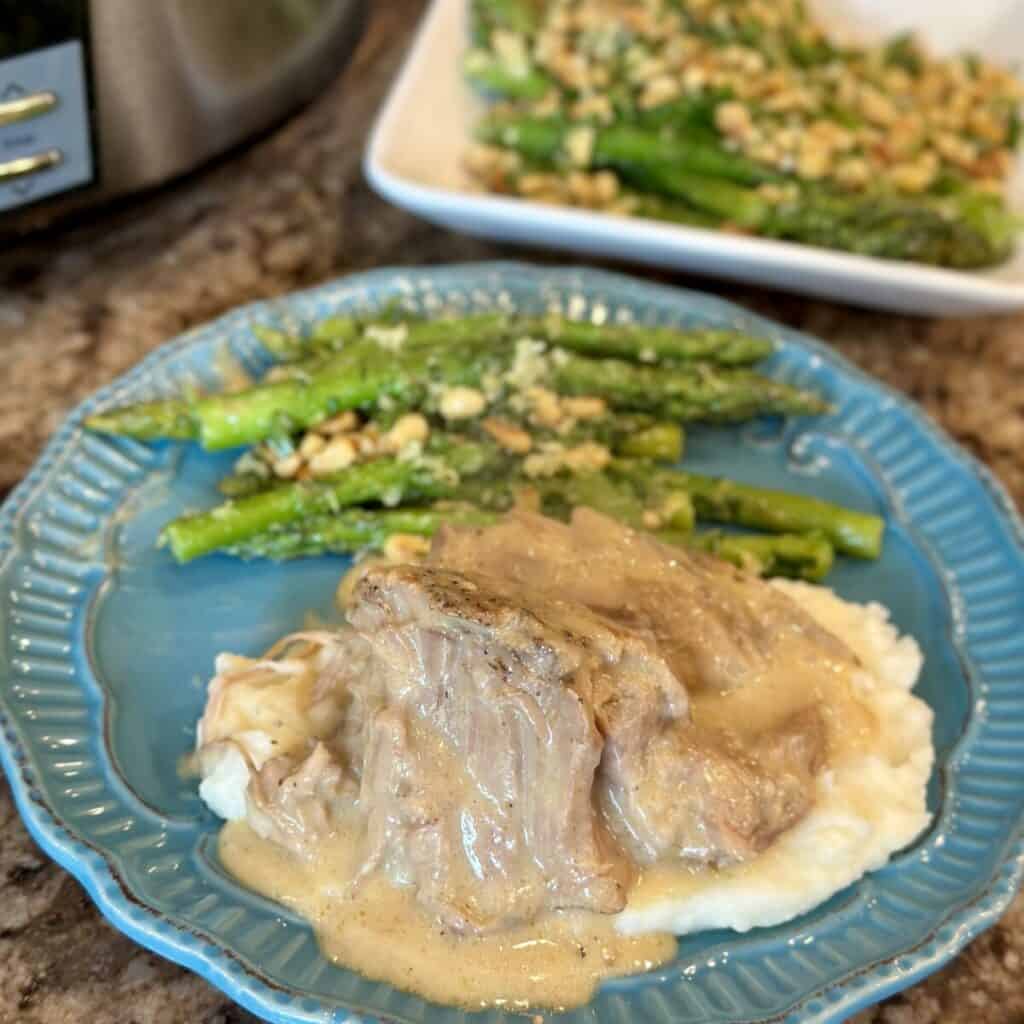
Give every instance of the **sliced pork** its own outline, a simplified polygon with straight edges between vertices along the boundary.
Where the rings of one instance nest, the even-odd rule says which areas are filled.
[[[840,639],[825,630],[780,591],[756,577],[712,556],[681,551],[586,508],[577,508],[569,525],[530,512],[515,512],[493,527],[482,528],[443,528],[433,542],[430,562],[453,570],[479,572],[509,583],[527,585],[584,605],[653,638],[677,677],[692,692],[702,689],[723,690],[756,684],[772,668],[779,646],[798,642],[810,655],[855,660]]]
[[[594,781],[604,746],[586,695],[592,678],[606,671],[647,671],[679,689],[664,666],[628,633],[604,623],[585,608],[505,593],[486,579],[415,565],[368,572],[359,585],[350,619],[354,628],[373,640],[377,671],[386,691],[386,710],[376,717],[364,759],[360,801],[368,813],[368,866],[383,866],[393,878],[416,884],[421,897],[454,927],[480,929],[531,919],[544,909],[575,906],[607,913],[621,909],[632,870],[629,861],[609,838],[593,803]]]

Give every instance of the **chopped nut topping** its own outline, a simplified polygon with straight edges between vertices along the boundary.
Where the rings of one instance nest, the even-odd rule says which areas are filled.
[[[499,29],[491,34],[491,44],[496,54],[512,75],[524,76],[530,72],[530,58],[524,37],[515,32]]]
[[[741,140],[747,138],[753,129],[753,122],[748,108],[736,100],[719,104],[715,111],[715,120],[716,126],[725,136]]]
[[[889,172],[889,178],[896,187],[904,191],[912,193],[924,191],[934,180],[938,167],[937,162],[931,154],[926,154],[921,158],[914,162],[894,166]]]
[[[846,188],[855,189],[863,188],[869,183],[871,172],[867,161],[862,158],[854,157],[841,161],[838,165],[836,171],[837,180]]]
[[[315,429],[319,433],[329,436],[355,430],[359,425],[358,415],[352,411],[345,411],[316,425]]]
[[[675,99],[680,93],[682,88],[681,84],[675,76],[667,74],[662,74],[647,83],[639,101],[640,108],[649,109]]]
[[[589,166],[592,156],[595,139],[595,130],[589,126],[579,126],[571,130],[567,136],[565,146],[568,159],[573,166],[583,168]]]
[[[503,449],[514,454],[526,454],[532,449],[532,439],[528,432],[516,425],[500,418],[490,417],[481,422],[482,427],[496,442]]]
[[[429,423],[421,413],[408,413],[399,418],[381,440],[381,447],[388,452],[396,452],[400,451],[412,442],[424,442],[428,439],[430,431]]]
[[[549,367],[546,352],[547,347],[543,342],[528,338],[521,338],[516,342],[514,359],[511,367],[506,376],[508,385],[517,390],[526,390],[531,388],[548,375]]]
[[[593,197],[601,204],[606,204],[612,201],[618,195],[619,187],[618,179],[613,172],[605,170],[594,175],[592,180],[593,184],[592,191]]]
[[[571,114],[574,119],[580,119],[595,117],[607,123],[613,119],[614,113],[611,102],[607,96],[596,93],[582,98],[571,107]]]
[[[431,542],[428,538],[412,534],[397,533],[388,537],[383,548],[383,554],[387,561],[395,563],[413,562],[422,559],[429,551]]]
[[[486,401],[482,392],[476,389],[467,387],[456,387],[447,390],[441,395],[439,410],[443,418],[449,421],[467,419],[477,416],[483,411],[486,405]]]
[[[540,387],[534,387],[527,390],[526,396],[532,407],[531,421],[542,427],[553,429],[559,425],[563,415],[559,395]]]
[[[597,472],[605,468],[611,460],[611,455],[608,449],[602,445],[589,441],[572,448],[565,448],[560,442],[546,442],[541,447],[541,451],[527,456],[523,463],[523,471],[528,478],[550,477],[564,471],[574,474]]]
[[[301,456],[297,453],[292,453],[290,455],[278,460],[273,463],[273,469],[276,476],[285,479],[290,479],[296,476],[303,464]]]
[[[319,434],[314,432],[310,432],[303,437],[298,450],[301,457],[306,460],[310,459],[325,447],[327,443],[324,437]]]
[[[810,180],[817,180],[826,176],[831,164],[831,153],[829,148],[819,143],[813,137],[807,136],[801,146],[797,164],[797,170],[800,177]]]
[[[535,198],[547,194],[553,193],[557,194],[561,192],[563,182],[559,175],[533,172],[521,176],[518,180],[518,187],[522,195]]]
[[[363,431],[349,435],[351,440],[354,445],[359,456],[371,456],[378,453],[380,445],[380,438],[375,425],[369,424]]]
[[[866,119],[873,123],[884,127],[892,124],[896,118],[896,109],[892,101],[877,89],[870,87],[863,87],[860,93],[860,111]]]
[[[408,333],[408,327],[404,324],[399,324],[392,327],[380,325],[371,325],[365,329],[364,336],[387,350],[394,351],[399,350],[406,340]]]
[[[309,468],[314,476],[322,476],[331,474],[346,468],[355,462],[358,453],[355,443],[348,437],[342,436],[335,438],[321,451],[316,454],[309,462]]]
[[[597,472],[607,467],[611,460],[611,453],[606,447],[595,442],[585,442],[575,447],[565,451],[564,458],[564,465],[573,473]]]
[[[608,410],[607,403],[603,398],[594,396],[580,396],[578,397],[565,397],[561,399],[561,407],[564,413],[576,420],[590,420],[599,419],[606,415]]]

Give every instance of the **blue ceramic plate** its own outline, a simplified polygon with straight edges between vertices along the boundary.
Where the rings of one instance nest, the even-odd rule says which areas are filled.
[[[938,765],[928,794],[936,822],[914,847],[805,917],[783,926],[741,935],[717,932],[682,939],[676,960],[652,974],[609,982],[586,1008],[564,1015],[564,1020],[634,1022],[835,1021],[923,976],[949,958],[1005,908],[1021,875],[1024,780],[1018,760],[1024,739],[1024,568],[1020,522],[994,480],[904,401],[850,367],[822,344],[713,298],[592,271],[495,264],[430,269],[396,269],[353,277],[275,302],[245,307],[170,344],[76,410],[0,515],[0,753],[26,824],[44,849],[81,880],[109,920],[137,941],[201,974],[248,1008],[272,1021],[344,1021],[368,1015],[435,1024],[503,1016],[438,1007],[327,963],[303,921],[232,883],[218,864],[214,842],[218,825],[175,769],[189,747],[215,651],[258,652],[313,610],[327,616],[343,562],[328,557],[280,567],[213,557],[182,569],[152,545],[160,524],[188,508],[209,504],[232,456],[90,436],[80,426],[86,413],[118,403],[173,393],[189,382],[214,385],[227,351],[252,369],[264,359],[248,328],[252,322],[302,323],[342,310],[369,311],[397,298],[414,311],[558,308],[573,317],[740,326],[777,339],[772,373],[829,394],[837,411],[814,422],[693,432],[687,462],[695,468],[812,493],[885,515],[890,525],[883,559],[875,564],[842,561],[830,582],[848,599],[880,599],[927,653],[918,692],[934,707]]]

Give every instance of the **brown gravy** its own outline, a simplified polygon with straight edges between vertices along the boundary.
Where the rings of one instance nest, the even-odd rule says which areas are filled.
[[[412,892],[377,876],[365,880],[353,891],[348,887],[355,859],[354,834],[341,831],[319,844],[315,856],[307,862],[253,832],[244,822],[231,822],[222,829],[219,848],[221,860],[230,873],[247,886],[291,908],[311,922],[325,956],[348,968],[437,1002],[470,1007],[495,1006],[518,1010],[533,1006],[560,1008],[584,1004],[604,978],[649,970],[674,956],[676,938],[664,932],[628,937],[617,933],[610,917],[576,911],[551,914],[535,924],[481,937],[454,936],[445,932],[418,907]]]
[[[352,888],[358,832],[341,830],[318,844],[311,859],[303,859],[258,835],[242,822],[227,823],[221,834],[219,852],[226,869],[247,886],[295,910],[312,923],[325,956],[337,963],[437,1002],[472,1007],[572,1007],[586,1002],[603,979],[650,970],[675,955],[676,938],[664,932],[630,937],[616,932],[612,917],[576,911],[550,914],[535,924],[477,938],[449,934],[418,907],[412,890],[395,886],[378,873]],[[776,673],[760,687],[725,693],[702,693],[693,700],[693,716],[698,723],[754,732],[815,701],[821,701],[828,725],[830,760],[864,748],[877,733],[873,714],[855,694],[845,664],[817,665],[817,683],[808,687],[808,674],[794,666]],[[667,898],[679,898],[698,890],[717,873],[712,869],[661,863],[643,872],[631,894],[630,905],[639,906]],[[727,869],[729,874],[746,874],[756,869],[757,861]]]

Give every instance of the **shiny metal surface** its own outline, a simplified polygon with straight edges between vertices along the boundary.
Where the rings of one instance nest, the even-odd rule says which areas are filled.
[[[43,91],[0,102],[0,126],[27,120],[44,114],[55,108],[59,98],[51,91]]]
[[[58,165],[62,162],[62,155],[59,149],[51,148],[30,156],[21,157],[4,162],[0,162],[0,182],[12,180],[28,176],[48,169]]]
[[[0,217],[0,230],[36,228],[69,210],[160,183],[193,168],[274,123],[314,95],[340,70],[360,31],[366,4],[360,0],[162,0],[152,3],[135,0],[89,0],[94,151],[98,171],[96,184],[63,199],[49,200]]]

